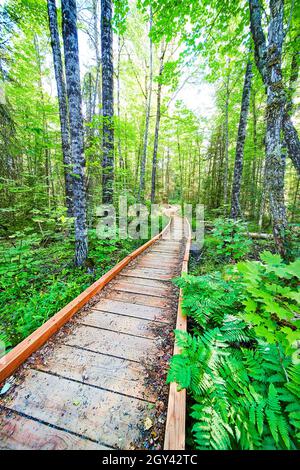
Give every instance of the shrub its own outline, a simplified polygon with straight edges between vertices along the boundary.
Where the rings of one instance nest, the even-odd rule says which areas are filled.
[[[191,412],[194,446],[199,449],[294,449],[300,447],[300,366],[295,357],[296,345],[294,339],[289,342],[290,334],[299,331],[298,320],[294,318],[299,300],[297,282],[299,261],[286,265],[277,257],[266,252],[262,256],[262,262],[247,262],[230,269],[226,276],[217,273],[200,277],[186,276],[175,282],[183,289],[183,311],[192,318],[193,324],[192,334],[176,331],[176,341],[182,353],[173,357],[168,375],[168,382],[175,381],[179,387],[187,389],[193,402]],[[275,314],[291,323],[296,329],[281,325],[273,316],[275,308]],[[271,325],[272,337],[258,327]],[[293,318],[285,312],[293,310]],[[263,325],[258,323],[258,316],[262,318]],[[283,328],[290,328],[289,333]],[[270,298],[273,294],[272,304]]]
[[[218,218],[214,223],[213,235],[217,240],[216,253],[225,261],[230,262],[238,260],[244,257],[251,250],[252,242],[248,235],[246,224],[240,220],[226,219]]]

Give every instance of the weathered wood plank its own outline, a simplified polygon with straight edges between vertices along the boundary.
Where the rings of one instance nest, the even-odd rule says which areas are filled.
[[[163,288],[163,289],[167,286],[170,288],[172,284],[171,283],[170,281],[162,280],[157,280],[145,278],[134,277],[133,275],[129,277],[124,273],[125,274],[120,274],[117,279],[121,281],[119,282],[127,282],[131,284],[134,283],[135,285],[142,286],[152,287]]]
[[[116,291],[129,292],[137,294],[142,294],[147,295],[149,292],[151,296],[163,297],[168,298],[172,296],[172,288],[169,286],[161,287],[157,287],[146,285],[141,284],[134,281],[130,282],[124,281],[118,281],[113,286]]]
[[[137,268],[131,270],[127,270],[127,271],[123,273],[127,276],[137,277],[156,280],[171,280],[174,276],[174,274],[170,273],[171,274],[167,274],[157,269],[158,270],[147,268],[141,268],[137,267]]]
[[[123,292],[113,291],[107,294],[106,298],[109,299],[126,302],[146,306],[150,306],[163,308],[169,306],[170,303],[167,298],[159,297],[151,297],[151,289],[149,289],[148,295]]]
[[[106,299],[103,299],[93,307],[93,310],[99,310],[107,312],[116,313],[133,317],[140,318],[148,320],[152,320],[165,322],[169,321],[168,317],[168,313],[166,309],[155,307],[145,306],[141,307],[141,306],[129,303]]]
[[[64,341],[64,344],[85,348],[95,352],[111,355],[130,360],[140,362],[143,358],[155,355],[155,344],[152,339],[133,336],[106,330],[91,327],[84,325],[78,325],[75,331],[68,336]]]
[[[79,450],[110,450],[111,448],[91,441],[86,439],[75,436],[65,431],[59,430],[28,418],[21,416],[11,412],[7,414],[3,412],[0,418],[0,450]]]
[[[114,313],[93,310],[86,315],[77,319],[78,323],[82,324],[115,331],[122,333],[127,333],[139,336],[142,336],[150,338],[156,337],[152,330],[151,325],[153,325],[152,321],[147,320]]]
[[[144,382],[145,372],[142,365],[127,360],[88,351],[65,345],[61,345],[56,347],[51,355],[44,364],[38,366],[38,370],[49,371],[66,378],[79,381],[115,392],[121,393],[133,397],[143,399],[154,402],[155,398],[149,390],[149,387],[144,387]]]
[[[39,371],[29,370],[24,382],[19,386],[17,394],[10,404],[10,408],[45,422],[76,433],[108,446],[117,447],[128,449],[131,442],[139,437],[138,423],[145,418],[145,413],[147,409],[147,403],[135,398],[131,398],[75,382]]]
[[[138,263],[138,267],[145,268],[153,268],[166,271],[171,273],[175,271],[179,264],[171,262],[170,261],[166,262],[158,258],[156,259],[148,259],[142,260]],[[163,270],[162,266],[164,266]]]

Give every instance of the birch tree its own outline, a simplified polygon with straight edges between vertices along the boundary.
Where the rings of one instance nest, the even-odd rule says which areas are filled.
[[[281,63],[282,59],[282,50],[284,38],[283,21],[284,10],[283,7],[283,0],[270,0],[270,20],[268,26],[268,44],[262,27],[261,12],[261,7],[258,0],[249,0],[250,10],[251,30],[255,48],[255,55],[256,63],[266,87],[267,97],[267,106],[266,119],[267,123],[266,138],[266,170],[270,210],[272,215],[274,240],[278,251],[282,256],[286,256],[287,243],[286,234],[287,222],[284,199],[284,186],[283,173],[282,169],[284,165],[281,148],[281,131],[283,125],[286,101],[285,93],[282,78]],[[296,168],[298,168],[296,155],[289,153]]]
[[[146,103],[145,125],[143,147],[143,151],[141,156],[140,171],[139,199],[144,199],[145,183],[145,175],[147,154],[147,150],[149,133],[150,115],[152,95],[153,68],[153,43],[150,35],[149,44],[149,78],[147,90],[146,95]],[[152,8],[150,7],[149,32],[151,35],[152,23]]]
[[[71,174],[72,166],[72,160],[70,142],[70,132],[68,118],[68,111],[66,87],[62,60],[59,34],[57,18],[56,1],[54,0],[47,0],[48,7],[49,27],[50,31],[52,52],[58,99],[61,134],[62,151],[63,155],[64,170],[65,188],[67,213],[69,217],[73,215],[73,200],[73,189],[72,187],[73,183]]]
[[[160,58],[160,62],[158,78],[157,97],[156,120],[155,127],[154,142],[153,151],[152,166],[151,189],[151,202],[153,203],[155,199],[156,180],[157,160],[158,145],[159,133],[161,114],[161,105],[162,83],[162,76],[164,68],[164,58],[166,50],[166,45],[162,42]]]
[[[113,89],[114,85],[113,52],[112,8],[112,0],[101,0],[101,46],[102,68],[102,105],[103,125],[102,148],[102,199],[103,203],[113,203],[114,163],[114,129],[113,124],[114,110]]]
[[[86,215],[85,168],[84,147],[84,140],[80,78],[77,25],[77,19],[76,0],[62,0],[62,26],[64,50],[66,78],[68,102],[70,129],[72,157],[73,159],[73,201],[75,224],[75,265],[80,266],[86,261],[88,250]]]
[[[240,195],[242,176],[243,169],[244,149],[246,134],[248,112],[249,112],[250,97],[252,73],[252,66],[251,61],[248,61],[246,68],[244,84],[243,89],[242,100],[238,132],[237,140],[235,157],[234,174],[232,187],[231,208],[231,218],[236,219],[240,216]]]
[[[270,19],[268,27],[268,43],[262,25],[261,6],[259,0],[249,0],[251,31],[255,48],[255,58],[257,67],[261,75],[268,95],[271,87],[271,82],[275,83],[280,82],[280,95],[281,107],[283,107],[283,113],[281,119],[281,126],[284,133],[286,143],[289,155],[298,174],[300,174],[300,143],[298,134],[291,120],[290,112],[282,79],[281,61],[282,59],[282,47],[284,39],[283,18],[284,20],[284,4],[283,0],[278,1],[270,0]],[[276,79],[269,71],[276,71]],[[272,64],[272,59],[277,61],[276,64]],[[272,51],[273,47],[276,51]]]

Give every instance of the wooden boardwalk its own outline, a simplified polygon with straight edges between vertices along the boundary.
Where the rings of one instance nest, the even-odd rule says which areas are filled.
[[[157,399],[155,392],[145,385],[146,371],[143,364],[148,361],[155,361],[160,347],[160,339],[166,327],[176,323],[177,306],[174,302],[174,291],[170,281],[175,276],[180,274],[185,243],[183,235],[183,218],[175,216],[170,227],[170,239],[160,239],[117,275],[110,283],[91,306],[76,314],[68,324],[25,363],[15,374],[17,385],[12,387],[1,401],[0,424],[0,449],[110,449],[115,448],[128,449],[140,439],[143,423],[149,413],[149,408]]]

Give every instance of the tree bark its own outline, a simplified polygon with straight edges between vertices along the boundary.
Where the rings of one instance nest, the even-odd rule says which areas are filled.
[[[98,0],[92,0],[92,6],[93,24],[94,44],[96,60],[96,68],[95,87],[93,99],[92,109],[93,117],[96,112],[97,99],[98,97],[98,106],[101,102],[101,92],[99,91],[100,85],[99,87],[100,78],[99,80],[100,72],[101,60],[99,48],[99,41],[98,18]],[[96,113],[99,114],[99,112]]]
[[[249,0],[250,12],[250,26],[255,48],[255,59],[257,67],[261,75],[266,88],[268,88],[268,81],[270,74],[268,64],[268,52],[270,49],[270,37],[268,46],[267,48],[265,35],[262,27],[261,10],[260,0]],[[298,174],[300,174],[300,142],[297,131],[292,123],[288,109],[285,108],[281,122],[282,128],[287,146],[289,155]],[[277,10],[279,6],[274,1],[270,1],[270,8]],[[287,99],[283,87],[282,88],[282,99],[286,103]],[[272,26],[272,19],[269,25],[269,31]],[[280,1],[281,7],[283,10],[283,1]],[[281,63],[278,71],[281,75]]]
[[[285,104],[285,100],[282,80],[281,65],[282,46],[284,37],[283,28],[283,0],[270,0],[270,13],[271,15],[268,33],[267,68],[266,76],[267,82],[267,115],[266,144],[266,161],[267,181],[269,192],[269,201],[273,222],[273,229],[274,239],[279,253],[286,258],[286,235],[287,223],[284,199],[284,167],[285,163],[282,157],[281,144],[281,131]]]
[[[164,58],[166,50],[166,47],[163,43],[161,49],[160,64],[158,78],[157,98],[156,121],[155,127],[154,144],[153,150],[152,167],[151,195],[151,202],[153,203],[155,199],[156,174],[157,166],[157,155],[158,147],[159,133],[161,114],[161,99],[162,85],[161,80],[163,72],[164,66]]]
[[[123,174],[121,174],[121,178],[123,178],[124,186],[123,184],[124,188],[126,185],[125,166],[125,164],[122,153],[121,138],[121,121],[120,98],[120,70],[121,54],[124,43],[124,39],[122,44],[121,42],[121,37],[119,34],[118,39],[118,45],[117,68],[117,105],[118,127],[118,148],[119,166],[122,171],[123,169]]]
[[[48,9],[49,25],[53,58],[55,76],[57,89],[61,134],[61,140],[63,159],[64,169],[65,191],[67,214],[71,218],[73,215],[73,182],[71,174],[72,168],[72,159],[70,143],[70,132],[68,118],[68,110],[66,88],[61,52],[57,18],[56,1],[54,0],[48,0]]]
[[[293,104],[292,97],[295,92],[296,88],[296,84],[298,79],[299,73],[299,51],[295,51],[292,58],[291,71],[288,94],[286,106],[284,111],[283,120],[283,128],[285,139],[286,145],[288,149],[288,152],[299,175],[300,175],[300,144],[299,137],[290,117],[293,110]]]
[[[113,87],[114,87],[113,66],[113,41],[112,18],[112,0],[101,0],[101,44],[102,66],[102,102],[103,124],[102,149],[103,154],[102,159],[102,197],[103,203],[113,203],[114,166],[114,122],[113,124],[114,112]]]
[[[244,147],[246,135],[247,124],[247,120],[249,109],[251,88],[252,72],[252,64],[250,60],[249,60],[246,67],[245,77],[242,98],[240,117],[239,123],[235,157],[234,174],[232,188],[231,211],[230,217],[236,220],[240,214],[240,195],[242,176],[243,169],[244,151]]]
[[[141,156],[140,173],[139,199],[144,199],[145,183],[145,176],[147,153],[148,137],[149,131],[150,115],[151,105],[152,91],[153,69],[153,46],[152,39],[150,36],[149,45],[149,74],[148,93],[146,93],[146,111],[145,126],[143,147],[143,151]],[[149,32],[150,34],[152,27],[152,7],[150,7]]]
[[[225,142],[225,150],[224,154],[225,158],[224,167],[224,216],[227,212],[228,190],[228,181],[229,159],[229,105],[229,99],[230,91],[229,93],[230,74],[230,70],[228,70],[228,75],[226,81],[226,89],[225,112],[225,127],[224,132]],[[229,59],[228,64],[229,66],[230,61]]]
[[[79,55],[78,47],[77,22],[76,0],[62,0],[62,25],[64,49],[67,91],[69,108],[69,115],[71,142],[71,146],[73,161],[73,195],[75,226],[75,265],[80,266],[86,261],[88,250],[86,215],[85,171],[84,145],[81,89],[80,84]]]
[[[286,234],[287,222],[284,200],[284,175],[285,161],[282,154],[281,147],[281,138],[280,134],[283,126],[283,119],[286,102],[286,98],[283,85],[281,67],[282,48],[284,36],[283,27],[283,0],[270,0],[270,19],[268,27],[268,48],[262,27],[260,5],[258,0],[249,0],[250,10],[251,30],[254,42],[256,63],[265,84],[267,93],[267,107],[266,118],[267,122],[266,139],[266,179],[269,198],[270,211],[272,215],[274,240],[278,251],[283,257],[286,257],[287,251],[287,238]]]

